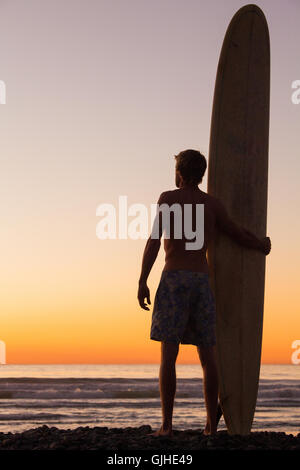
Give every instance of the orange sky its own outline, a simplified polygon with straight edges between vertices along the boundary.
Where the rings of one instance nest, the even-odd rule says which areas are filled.
[[[237,0],[222,2],[216,0],[183,2],[116,2],[90,1],[88,10],[83,2],[71,0],[44,2],[14,0],[0,3],[0,79],[6,81],[7,103],[0,106],[1,148],[1,285],[1,320],[0,339],[7,344],[7,363],[151,363],[159,361],[159,343],[149,340],[151,313],[140,310],[136,300],[137,285],[144,242],[131,240],[101,241],[96,238],[96,207],[103,202],[117,203],[119,195],[127,195],[129,204],[139,202],[148,205],[156,202],[160,192],[174,188],[173,155],[186,148],[196,148],[208,154],[210,118],[215,76],[219,53],[227,25],[234,13],[244,2]],[[264,9],[270,28],[272,59],[268,233],[272,240],[273,250],[267,261],[263,358],[264,363],[290,363],[292,342],[300,337],[299,265],[300,251],[298,240],[300,230],[299,213],[299,130],[300,106],[291,103],[291,82],[300,78],[299,61],[299,2],[256,1]],[[178,362],[192,363],[198,361],[195,347],[183,345]],[[153,300],[163,263],[162,251],[149,281]],[[206,177],[201,188],[206,190]]]

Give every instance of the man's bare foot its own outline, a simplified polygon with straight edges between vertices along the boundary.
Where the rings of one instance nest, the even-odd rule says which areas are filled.
[[[219,423],[220,419],[221,418],[223,414],[222,409],[220,403],[218,403],[217,411],[216,424],[216,428],[215,428],[212,433],[210,427],[211,426],[207,423],[206,422],[206,426],[203,432],[203,435],[215,435],[217,431],[217,427]]]
[[[207,423],[206,426],[203,432],[203,435],[207,436],[211,436],[216,435],[216,429],[211,430],[210,426]]]
[[[163,426],[161,426],[161,428],[153,433],[151,433],[148,435],[155,437],[172,437],[173,435],[173,433],[172,428],[163,428]]]

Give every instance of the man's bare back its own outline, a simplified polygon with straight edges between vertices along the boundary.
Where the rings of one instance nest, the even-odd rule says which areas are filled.
[[[182,187],[182,188],[162,193],[157,204],[166,204],[170,206],[174,204],[180,204],[182,207],[182,215],[184,212],[184,205],[191,204],[194,210],[196,204],[204,205],[204,243],[202,248],[198,250],[186,250],[186,244],[187,240],[184,236],[179,239],[173,238],[164,238],[165,262],[164,271],[177,270],[179,269],[204,272],[208,272],[208,266],[206,256],[206,251],[210,242],[214,237],[216,232],[217,214],[215,199],[210,196],[198,188]],[[195,213],[193,220],[195,228]]]
[[[163,192],[158,201],[158,205],[165,204],[171,207],[174,204],[179,204],[182,208],[182,215],[184,212],[184,205],[190,204],[194,210],[193,225],[196,229],[195,216],[195,208],[196,204],[200,204],[204,206],[204,242],[202,248],[198,250],[186,250],[187,237],[178,238],[172,237],[164,238],[165,260],[164,271],[179,270],[177,269],[204,272],[208,273],[209,271],[206,254],[209,245],[213,240],[219,230],[231,237],[238,243],[244,246],[260,250],[266,254],[268,247],[268,241],[264,240],[260,240],[253,234],[234,223],[230,218],[222,203],[216,198],[200,190],[198,186],[194,187],[184,185],[178,189]],[[171,233],[173,233],[172,223],[171,225]]]

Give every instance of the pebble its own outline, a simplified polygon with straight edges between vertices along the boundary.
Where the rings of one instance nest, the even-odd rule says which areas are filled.
[[[161,438],[147,435],[154,430],[148,425],[137,427],[118,428],[98,427],[79,427],[73,430],[44,426],[19,433],[1,433],[0,449],[11,450],[27,449],[32,450],[74,450],[78,449],[95,450],[105,450],[116,451],[124,449],[129,451],[134,450],[166,451],[201,450],[211,451],[215,449],[220,450],[224,449],[231,450],[245,450],[249,451],[259,449],[300,450],[300,432],[296,437],[290,434],[271,432],[253,432],[248,436],[229,435],[224,431],[220,431],[213,437],[202,436],[201,430],[174,431],[173,438]]]

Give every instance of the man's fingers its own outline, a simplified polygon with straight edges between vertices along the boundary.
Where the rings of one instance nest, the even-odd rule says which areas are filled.
[[[141,308],[145,310],[149,310],[149,308],[148,308],[146,303],[144,301],[145,297],[138,297],[139,304]],[[149,304],[149,301],[148,302]]]
[[[268,255],[270,253],[271,249],[271,241],[269,237],[264,237],[263,240],[264,247],[263,251],[265,255]]]
[[[149,309],[145,303],[140,303],[141,308],[145,310],[149,310]]]
[[[150,310],[149,309],[145,303],[143,302],[144,303],[140,304],[142,308],[142,309],[146,310]]]
[[[150,292],[147,286],[142,286],[144,287],[140,287],[138,291],[138,299],[140,307],[145,310],[149,310],[149,308],[145,302],[145,298],[150,306],[151,303],[150,298]]]

